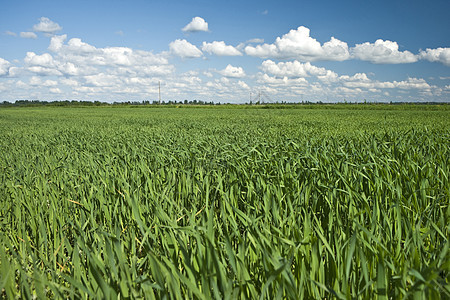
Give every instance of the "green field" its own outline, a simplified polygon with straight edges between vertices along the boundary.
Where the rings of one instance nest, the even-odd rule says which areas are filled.
[[[260,109],[245,107],[198,107],[194,108],[114,107],[67,108],[61,107],[1,108],[0,113],[0,298],[164,298],[235,299],[239,298],[340,299],[450,299],[450,161],[450,106],[298,106],[294,109]]]

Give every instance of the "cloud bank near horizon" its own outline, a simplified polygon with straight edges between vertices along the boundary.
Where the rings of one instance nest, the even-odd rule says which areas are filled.
[[[373,42],[363,42],[350,47],[346,42],[333,37],[322,43],[312,36],[309,28],[300,26],[276,38],[273,43],[264,43],[263,39],[251,38],[234,47],[222,40],[204,41],[197,45],[186,38],[178,38],[168,44],[168,49],[159,53],[127,47],[96,47],[76,37],[68,39],[67,34],[56,35],[63,29],[60,25],[46,17],[41,17],[33,27],[33,32],[20,32],[20,38],[37,39],[37,32],[49,38],[48,52],[39,54],[29,50],[21,61],[8,61],[0,56],[0,90],[4,97],[17,98],[37,97],[45,100],[57,97],[68,98],[131,98],[145,99],[156,92],[156,83],[163,80],[167,98],[180,99],[188,94],[198,98],[238,101],[242,99],[247,100],[249,92],[260,89],[286,99],[296,99],[300,96],[348,98],[357,97],[363,98],[375,96],[381,98],[396,95],[413,98],[444,97],[450,93],[449,86],[436,86],[421,78],[410,77],[389,81],[373,80],[373,74],[361,72],[353,74],[339,74],[333,70],[311,64],[322,61],[342,62],[351,60],[368,62],[374,64],[410,64],[424,61],[450,66],[450,48],[441,47],[434,49],[419,50],[417,54],[400,48],[397,42],[380,39]],[[213,68],[196,69],[179,72],[177,58],[186,62],[200,58],[202,62],[214,59],[224,60],[228,57],[250,57],[261,59],[256,72],[247,71],[248,63],[239,64],[227,62],[221,69]],[[209,31],[207,22],[202,17],[196,17],[181,30],[187,32]],[[18,35],[8,31],[6,35],[13,37]]]

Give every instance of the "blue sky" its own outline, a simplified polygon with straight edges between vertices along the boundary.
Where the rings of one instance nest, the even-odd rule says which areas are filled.
[[[163,100],[199,100],[220,102],[243,103],[256,98],[261,92],[265,101],[425,101],[450,102],[450,1],[253,1],[94,1],[0,1],[0,101],[14,101],[18,99],[127,101],[158,100],[158,82],[161,86]]]

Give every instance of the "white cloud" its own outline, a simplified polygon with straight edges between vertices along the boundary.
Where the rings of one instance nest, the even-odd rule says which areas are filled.
[[[320,43],[316,40],[310,36],[310,31],[308,28],[301,26],[296,30],[292,30],[281,38],[277,38],[275,43],[278,51],[288,57],[294,57],[298,55],[311,56],[316,56],[320,53],[322,49]]]
[[[411,89],[428,90],[432,88],[424,79],[418,78],[409,78],[405,81],[399,81],[401,82],[394,81],[393,83],[395,87],[402,89]]]
[[[50,54],[46,53],[42,54],[43,55],[38,55],[33,52],[27,52],[26,56],[24,59],[24,61],[27,65],[32,66],[52,67],[54,66],[53,58]]]
[[[33,32],[21,32],[20,35],[20,37],[24,38],[35,39],[37,38],[37,35]]]
[[[48,35],[52,35],[61,30],[62,30],[62,27],[58,24],[45,17],[41,17],[39,20],[40,22],[32,27],[35,32],[40,32]]]
[[[264,43],[264,39],[258,38],[254,38],[252,39],[251,39],[241,43],[237,46],[236,45],[236,49],[240,51],[244,49],[248,44],[260,44]]]
[[[103,49],[104,57],[111,63],[117,65],[130,66],[133,62],[132,63],[132,58],[133,50],[129,48],[123,47],[108,47],[110,48],[105,48]]]
[[[257,47],[249,46],[245,47],[244,51],[247,55],[259,57],[264,58],[270,58],[274,57],[275,58],[279,57],[278,51],[276,46],[272,44],[264,44],[260,45],[255,46]]]
[[[17,67],[13,66],[9,68],[9,76],[13,77],[17,77],[21,75],[23,72],[23,68],[21,67]],[[1,66],[0,68],[1,69]],[[0,72],[1,74],[1,71]]]
[[[56,35],[51,38],[50,44],[48,48],[51,51],[55,52],[61,49],[64,43],[67,38],[67,36],[66,34],[58,36]]]
[[[304,86],[308,85],[308,81],[304,78],[289,78],[286,76],[282,77],[270,76],[267,74],[260,74],[258,80],[258,82],[264,85],[267,84],[273,86],[271,87],[280,86],[284,86],[293,87]]]
[[[447,66],[450,66],[450,48],[444,48],[438,47],[440,48],[432,49],[427,49],[424,51],[420,51],[419,56],[422,60],[423,59],[433,62],[439,62]]]
[[[33,73],[44,76],[59,76],[63,75],[61,72],[56,69],[52,68],[45,67],[39,66],[30,66],[32,67],[28,67],[27,70]]]
[[[235,67],[229,64],[228,64],[226,68],[222,70],[218,71],[218,73],[226,77],[235,78],[240,78],[245,77],[245,73],[242,67]]]
[[[4,32],[4,34],[10,36],[14,36],[14,37],[18,35],[14,32],[8,30]]]
[[[196,46],[190,43],[183,39],[184,40],[177,39],[169,44],[170,49],[172,53],[180,57],[185,58],[197,58],[202,56],[203,54]]]
[[[255,39],[251,39],[247,41],[245,42],[247,43],[264,43],[264,39],[260,38],[253,38]]]
[[[303,77],[307,77],[311,75],[316,76],[323,76],[327,74],[327,69],[318,67],[312,65],[308,62],[306,63],[302,63],[298,61],[286,62],[282,62],[276,63],[270,60],[267,60],[262,63],[261,68],[264,72],[274,75],[278,77],[287,77],[294,78]]]
[[[85,76],[86,84],[90,86],[101,87],[107,87],[118,86],[123,85],[121,81],[117,76],[108,74],[101,73],[93,75]]]
[[[68,51],[73,52],[79,55],[84,55],[93,54],[97,52],[98,54],[97,48],[91,45],[84,42],[82,42],[82,40],[78,38],[73,38],[68,41],[67,48]],[[65,35],[61,36],[64,37]]]
[[[352,57],[358,59],[378,64],[391,64],[412,63],[417,61],[418,57],[412,53],[408,51],[399,51],[399,47],[397,43],[388,40],[384,41],[385,40],[378,39],[375,43],[371,43],[367,42],[362,44],[356,44],[351,50]]]
[[[58,85],[58,82],[53,80],[47,80],[43,82],[42,85],[47,87],[54,86]]]
[[[243,99],[248,99],[248,92],[250,88],[244,81],[240,80],[230,80],[225,77],[220,78],[205,82],[201,84],[191,85],[187,87],[190,90],[196,94],[209,101],[210,100],[222,101],[222,99],[228,102],[242,102]],[[184,97],[185,94],[185,88],[181,92]]]
[[[40,78],[41,77],[36,76],[32,76],[29,80],[29,84],[35,86],[37,86],[41,84],[42,82]]]
[[[324,58],[331,59],[329,60],[343,61],[349,58],[349,51],[347,43],[344,42],[337,39],[333,37],[331,37],[330,41],[329,41],[325,43],[324,44],[322,48],[324,52]]]
[[[7,84],[3,82],[0,82],[0,92],[7,91],[8,89]]]
[[[389,81],[383,82],[369,79],[365,73],[356,73],[355,75],[351,76],[344,75],[339,77],[339,81],[346,87],[351,88],[360,88],[369,90],[372,89],[390,89],[413,90],[421,90],[428,91],[435,87],[427,83],[424,79],[412,78],[408,78],[407,80],[399,81]]]
[[[241,52],[234,47],[230,45],[226,45],[224,41],[215,41],[211,43],[209,43],[203,42],[202,50],[205,52],[219,56],[241,56],[242,54]]]
[[[0,76],[4,76],[9,74],[10,65],[11,65],[8,61],[2,58],[0,58]]]
[[[255,46],[249,46],[245,47],[245,52],[247,55],[265,58],[296,59],[303,61],[328,60],[342,61],[349,58],[349,53],[347,44],[333,37],[322,46],[318,41],[310,36],[310,30],[304,26],[300,26],[296,30],[292,30],[288,33],[282,36],[277,38],[274,44],[264,44]]]
[[[415,62],[420,58],[409,51],[399,51],[399,45],[395,42],[380,39],[373,43],[365,42],[367,43],[357,44],[349,50],[347,43],[332,37],[329,41],[322,44],[310,36],[310,29],[301,26],[296,29],[291,30],[286,34],[281,37],[277,37],[273,44],[261,44],[254,46],[248,45],[243,49],[247,55],[264,58],[293,59],[301,61],[315,61],[319,60],[342,61],[352,58],[379,64],[388,64],[411,63]],[[439,48],[434,50],[422,51],[421,55],[423,59],[427,59],[433,61],[439,61],[450,66],[450,51],[445,50],[450,48]],[[238,47],[240,50],[246,44],[242,43]]]
[[[57,81],[51,80],[47,80],[43,82],[40,77],[36,76],[32,76],[29,80],[29,84],[33,86],[39,86],[37,87],[43,86],[50,87],[55,86],[58,84]]]
[[[196,46],[184,39],[178,39],[169,44],[170,51],[155,53],[124,47],[97,47],[78,38],[69,38],[65,35],[55,35],[56,30],[38,31],[48,35],[52,33],[47,52],[28,52],[22,61],[0,59],[0,89],[4,98],[19,99],[26,95],[44,100],[63,99],[141,100],[158,98],[158,80],[162,83],[163,99],[179,100],[190,99],[241,102],[256,91],[264,91],[275,100],[303,100],[302,94],[309,101],[324,100],[324,95],[332,101],[347,99],[381,99],[387,92],[390,97],[411,101],[415,97],[423,99],[430,95],[435,99],[441,99],[449,94],[448,82],[440,82],[438,87],[421,78],[404,78],[388,81],[377,80],[372,73],[359,73],[341,76],[331,70],[313,65],[311,61],[358,59],[379,63],[390,63],[411,62],[420,59],[438,62],[450,66],[450,48],[426,49],[415,55],[408,51],[399,51],[398,43],[380,40],[373,43],[360,44],[350,49],[346,43],[333,37],[323,44],[310,36],[310,30],[305,27],[300,27],[279,37],[271,44],[261,39],[251,39],[237,46],[228,45],[226,41],[203,42],[200,46]],[[262,61],[257,74],[247,74],[242,67],[234,66],[230,60],[224,69],[216,69],[203,63],[195,65],[195,70],[177,74],[174,66],[168,62],[176,55],[183,58],[200,58],[205,54],[209,61],[220,59],[206,55],[225,56],[238,56],[244,54],[272,58]],[[33,32],[22,32],[19,36],[32,38]],[[186,32],[195,31],[192,26]]]
[[[212,78],[213,76],[213,74],[212,73],[208,71],[204,71],[203,74],[204,75],[209,78]]]
[[[338,81],[338,74],[333,71],[329,70],[326,70],[326,73],[322,75],[318,75],[317,78],[323,82],[327,84],[330,84]]]
[[[23,60],[23,67],[17,68],[13,73],[23,76],[30,76],[30,80],[18,80],[13,83],[21,85],[21,90],[34,90],[36,95],[41,95],[40,99],[50,99],[48,93],[60,94],[67,98],[72,97],[90,99],[104,96],[120,100],[120,97],[142,100],[148,98],[149,89],[156,87],[159,80],[169,78],[176,68],[168,62],[169,52],[163,52],[155,55],[151,52],[123,47],[111,47],[99,48],[84,42],[80,39],[74,38],[67,41],[66,35],[52,37],[48,48],[50,52],[37,54],[29,51]],[[1,74],[12,76],[9,62],[0,60]],[[20,95],[20,93],[10,90],[9,95]],[[44,79],[45,76],[54,76],[58,78]],[[194,75],[188,78],[193,80]],[[174,82],[179,78],[175,77]]]
[[[72,38],[65,45],[66,35],[52,36],[48,49],[55,53],[55,57],[57,61],[55,64],[58,70],[64,74],[72,76],[79,75],[91,75],[100,73],[99,68],[110,68],[109,73],[119,74],[125,76],[140,76],[163,75],[169,74],[174,71],[174,67],[168,64],[167,54],[160,54],[156,55],[150,52],[141,50],[136,50],[126,47],[112,47],[98,48],[82,41],[80,38]]]
[[[291,95],[313,93],[330,95],[334,93],[334,97],[341,94],[356,96],[359,94],[362,97],[364,93],[381,94],[387,90],[391,90],[397,93],[403,93],[407,94],[416,93],[423,95],[437,95],[440,90],[437,86],[431,85],[423,79],[419,78],[410,78],[400,81],[383,81],[373,80],[365,73],[357,73],[353,75],[344,75],[340,76],[333,71],[311,65],[309,62],[303,63],[296,61],[276,63],[270,60],[266,60],[261,65],[260,69],[264,72],[257,75],[257,82],[262,85],[266,85],[279,90],[279,95],[284,95],[286,87]],[[305,78],[312,78],[307,80]]]
[[[183,28],[182,29],[183,32],[191,32],[208,31],[208,24],[203,18],[199,17],[194,17],[190,23],[188,24]]]
[[[357,73],[352,76],[344,75],[340,76],[339,79],[342,80],[352,82],[369,82],[370,80],[367,75],[368,74],[362,73]]]
[[[73,76],[80,75],[83,73],[80,69],[80,68],[75,65],[74,63],[70,62],[64,62],[59,65],[58,69],[65,75]]]
[[[76,80],[71,78],[63,78],[59,81],[64,85],[71,86],[78,86],[79,84],[80,83]]]
[[[249,89],[249,85],[248,87],[247,83],[244,82],[240,80],[239,79],[238,84],[239,86],[244,89]]]

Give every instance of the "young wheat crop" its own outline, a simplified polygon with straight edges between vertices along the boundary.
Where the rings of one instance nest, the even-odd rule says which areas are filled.
[[[281,110],[125,108],[12,108],[0,110],[0,295],[9,298],[189,298],[209,299],[264,298],[316,299],[321,298],[405,299],[409,298],[448,299],[450,295],[450,206],[450,151],[449,110],[334,110],[308,109]]]

